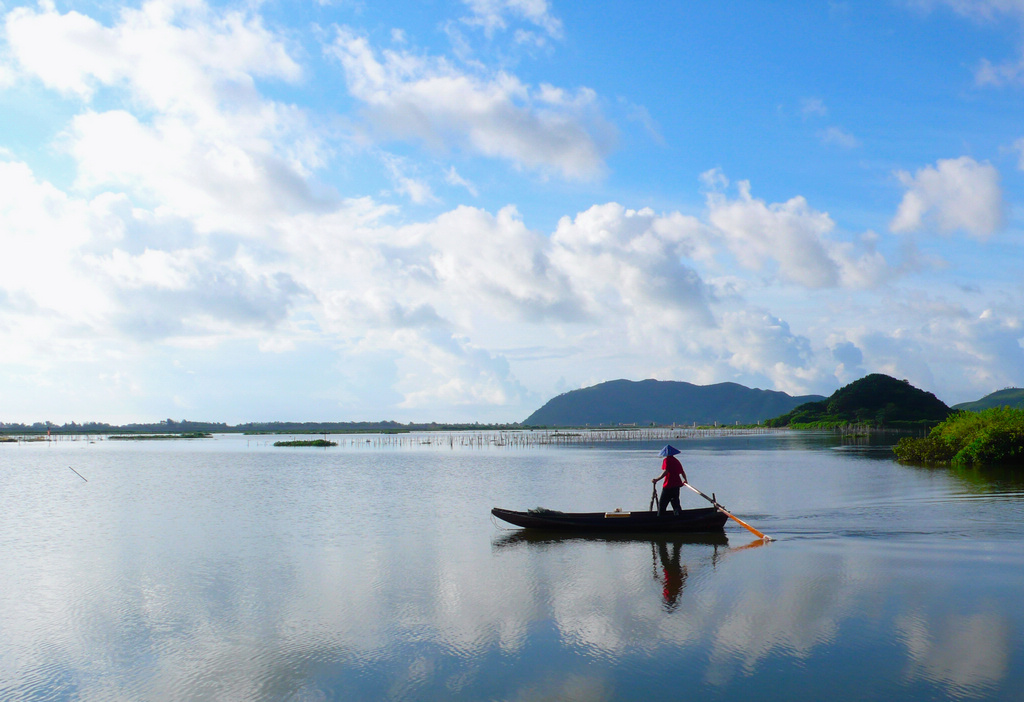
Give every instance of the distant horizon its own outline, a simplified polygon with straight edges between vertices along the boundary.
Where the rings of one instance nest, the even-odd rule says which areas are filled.
[[[169,421],[178,424],[193,424],[224,425],[228,427],[239,427],[247,425],[274,424],[312,424],[316,425],[335,424],[352,424],[383,425],[392,424],[399,427],[436,425],[441,426],[475,425],[486,426],[500,426],[523,425],[524,419],[505,421],[486,422],[473,420],[455,421],[418,420],[402,421],[391,419],[370,420],[366,419],[355,420],[333,419],[313,420],[301,419],[247,420],[235,421],[203,419],[181,419],[165,418],[158,420],[132,420],[116,422],[101,420],[68,420],[58,423],[50,421],[50,425],[58,428],[73,424],[83,426],[105,424],[114,428],[135,425],[147,425],[158,426]],[[31,422],[0,420],[0,431],[14,425],[29,427],[40,425],[45,429],[47,420],[35,420]],[[989,392],[966,402],[973,402],[1006,390],[1016,390],[1023,389],[1011,386]],[[590,387],[620,380],[637,383],[657,379],[649,378],[638,380],[631,380],[627,378],[617,378],[607,381],[602,381]],[[722,381],[718,383],[708,383],[700,386],[704,387],[732,382]],[[535,408],[531,413],[542,407],[556,395]],[[577,388],[559,394],[563,394],[586,388]],[[945,403],[950,407],[961,403]],[[689,382],[687,381],[657,381],[661,382]],[[932,392],[924,388],[918,388],[927,392]],[[820,395],[817,393],[808,393],[808,395]],[[822,397],[830,397],[831,393]]]
[[[123,422],[140,417],[194,416],[391,417],[397,420],[515,422],[557,394],[623,375],[702,384],[728,382],[795,395],[825,395],[875,369],[958,404],[1008,386],[1024,386],[1024,280],[1024,3],[992,0],[897,0],[881,3],[614,3],[602,6],[546,0],[255,3],[241,0],[9,0],[0,9],[0,405],[9,416]]]

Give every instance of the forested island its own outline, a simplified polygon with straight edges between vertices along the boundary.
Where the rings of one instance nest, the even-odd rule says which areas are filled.
[[[916,388],[906,380],[899,380],[883,374],[871,374],[838,390],[827,399],[802,404],[791,411],[767,421],[766,425],[772,427],[788,427],[796,429],[825,429],[848,425],[910,429],[930,428],[947,417],[952,410],[933,394]]]

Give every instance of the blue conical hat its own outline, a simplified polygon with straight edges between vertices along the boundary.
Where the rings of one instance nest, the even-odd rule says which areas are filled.
[[[680,451],[671,445],[667,445],[660,451],[659,456],[664,457],[675,455],[680,453]]]

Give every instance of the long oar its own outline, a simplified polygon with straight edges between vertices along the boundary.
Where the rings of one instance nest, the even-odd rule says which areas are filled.
[[[772,538],[764,534],[740,519],[727,511],[714,499],[705,494],[688,483],[684,483],[685,486],[698,494],[705,499],[712,503],[716,509],[735,521],[755,535],[765,541],[771,541]]]

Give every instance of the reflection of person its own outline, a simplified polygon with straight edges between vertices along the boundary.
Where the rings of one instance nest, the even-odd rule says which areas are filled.
[[[664,478],[658,509],[658,516],[662,516],[665,512],[667,506],[671,502],[674,514],[678,515],[682,512],[679,497],[679,490],[687,481],[685,472],[680,462],[674,457],[681,452],[670,445],[666,445],[658,455],[665,457],[662,466],[663,473],[652,480],[652,484]]]
[[[673,611],[676,607],[688,574],[686,566],[680,563],[680,549],[681,545],[678,541],[674,542],[671,559],[668,550],[668,544],[662,540],[659,544],[659,553],[662,567],[663,605],[667,611]]]

